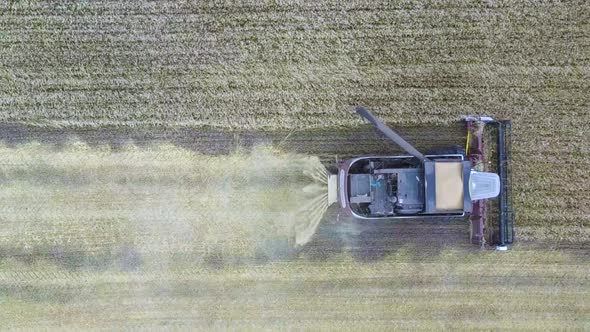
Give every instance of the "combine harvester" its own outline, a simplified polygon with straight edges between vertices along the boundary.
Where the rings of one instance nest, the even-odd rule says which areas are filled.
[[[365,109],[357,106],[356,112],[369,121],[387,137],[404,149],[410,155],[390,156],[363,156],[341,161],[338,166],[338,174],[330,174],[328,184],[329,198],[330,202],[338,202],[343,214],[357,219],[378,220],[398,220],[402,219],[419,220],[430,218],[447,219],[463,219],[468,217],[471,222],[471,242],[480,245],[485,242],[490,245],[495,245],[497,250],[505,250],[513,240],[513,215],[511,207],[509,163],[509,149],[510,121],[497,121],[488,117],[469,117],[465,118],[468,133],[465,153],[459,149],[454,149],[453,153],[437,153],[424,155]],[[498,174],[474,170],[484,166],[484,126],[495,126],[497,130],[497,166]],[[487,201],[499,196],[498,203],[493,205],[494,210],[498,210],[498,230],[487,230],[487,240],[485,236],[491,204]]]

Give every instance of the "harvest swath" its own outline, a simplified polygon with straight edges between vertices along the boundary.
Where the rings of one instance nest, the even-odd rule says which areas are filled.
[[[534,2],[427,1],[418,3],[389,1],[247,1],[221,4],[204,1],[79,1],[15,0],[0,2],[0,138],[2,142],[0,220],[0,319],[3,327],[152,327],[156,324],[190,324],[203,328],[376,328],[571,328],[588,329],[588,246],[590,242],[590,143],[586,140],[590,118],[590,8],[584,1]],[[63,184],[73,178],[96,186],[105,169],[89,174],[84,160],[102,153],[102,158],[114,158],[126,146],[136,146],[135,156],[153,156],[163,144],[181,158],[193,152],[225,155],[266,142],[285,151],[319,156],[323,164],[361,153],[391,153],[396,149],[379,139],[353,114],[351,105],[364,105],[386,122],[402,128],[401,134],[422,149],[464,142],[465,136],[457,122],[464,115],[477,114],[512,120],[513,199],[519,245],[506,256],[455,248],[456,244],[436,237],[442,225],[434,225],[430,236],[416,237],[409,228],[394,226],[386,240],[359,234],[340,235],[328,226],[295,261],[275,257],[239,262],[216,248],[210,255],[176,256],[188,231],[147,229],[138,233],[136,224],[116,223],[117,214],[145,205],[164,220],[172,213],[194,212],[186,202],[198,187],[183,191],[194,170],[155,157],[146,182],[166,184],[171,191],[159,190],[157,185],[139,195],[95,190],[84,199],[69,201],[85,193]],[[86,144],[63,170],[50,167],[53,155],[67,154],[69,143],[81,140]],[[33,166],[15,152],[37,145],[46,160]],[[140,188],[141,169],[111,173],[120,180],[128,178]],[[160,245],[169,259],[159,262],[144,253]],[[454,224],[446,228],[467,234],[466,225]],[[147,196],[162,198],[158,204],[145,204]],[[136,239],[149,239],[138,250]],[[72,247],[54,245],[69,239]],[[52,213],[38,215],[43,206]],[[114,201],[112,192],[125,197]],[[249,253],[254,248],[237,246]]]
[[[118,259],[132,258],[131,266],[118,266],[124,269],[145,265],[163,264],[172,266],[176,257],[188,256],[196,260],[222,256],[229,260],[275,257],[290,241],[302,245],[308,242],[327,207],[316,212],[320,215],[305,214],[304,207],[319,200],[327,204],[326,170],[317,157],[281,153],[267,147],[258,146],[250,152],[235,152],[229,155],[207,156],[169,145],[142,147],[127,145],[115,151],[106,146],[90,147],[82,142],[73,142],[59,148],[33,143],[14,148],[0,147],[0,171],[5,177],[0,193],[4,203],[0,236],[0,251],[27,261],[34,261],[38,258],[52,260],[66,267],[77,268],[117,264]]]

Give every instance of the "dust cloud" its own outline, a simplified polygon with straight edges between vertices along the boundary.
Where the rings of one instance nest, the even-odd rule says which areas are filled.
[[[269,146],[259,146],[247,151],[240,150],[228,155],[213,156],[200,154],[171,145],[140,147],[131,145],[113,151],[108,147],[91,147],[79,142],[72,142],[63,147],[57,148],[35,143],[14,147],[0,146],[0,248],[3,252],[31,258],[48,257],[68,266],[112,267],[125,269],[162,268],[200,263],[214,266],[247,259],[270,259],[293,252],[310,241],[327,207],[327,173],[317,157],[283,152]]]

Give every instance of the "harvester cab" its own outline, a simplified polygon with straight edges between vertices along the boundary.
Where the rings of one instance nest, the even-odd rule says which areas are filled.
[[[505,121],[498,122],[490,118],[466,117],[468,133],[465,153],[458,151],[424,155],[391,129],[362,107],[356,107],[357,113],[370,122],[386,136],[406,151],[410,155],[388,156],[363,156],[341,161],[338,166],[338,173],[329,176],[329,196],[332,202],[338,201],[342,213],[357,219],[375,220],[380,219],[396,220],[400,219],[453,218],[470,218],[472,225],[471,242],[481,244],[484,238],[488,208],[487,200],[500,196],[499,202],[500,218],[499,232],[495,232],[495,238],[487,243],[495,242],[500,250],[505,249],[505,245],[512,242],[512,215],[509,210],[509,195],[508,156],[505,143],[506,133],[509,129],[509,122]],[[498,174],[477,170],[484,162],[482,128],[487,124],[497,124],[500,138],[498,141]]]

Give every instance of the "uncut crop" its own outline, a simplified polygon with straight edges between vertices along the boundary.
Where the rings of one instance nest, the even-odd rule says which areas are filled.
[[[512,118],[530,135],[533,127],[546,131],[553,117],[564,120],[560,128],[587,122],[585,89],[588,85],[588,6],[578,6],[575,2],[549,3],[506,1],[494,3],[429,1],[422,3],[379,1],[351,1],[277,2],[247,1],[220,4],[198,1],[67,1],[63,2],[16,0],[2,2],[0,17],[2,120],[42,124],[87,126],[144,124],[206,126],[225,128],[294,128],[357,124],[361,121],[350,112],[349,105],[361,104],[374,109],[388,121],[407,123],[439,123],[458,120],[464,114],[478,113]]]

